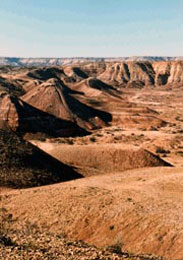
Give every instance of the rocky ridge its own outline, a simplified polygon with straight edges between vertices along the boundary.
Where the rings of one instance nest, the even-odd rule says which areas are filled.
[[[183,60],[183,57],[171,57],[151,56],[134,56],[130,57],[83,57],[63,58],[29,58],[9,57],[0,57],[0,65],[2,66],[6,65],[13,66],[47,66],[66,65],[79,63],[90,62],[104,62],[125,61],[164,61],[179,60]]]

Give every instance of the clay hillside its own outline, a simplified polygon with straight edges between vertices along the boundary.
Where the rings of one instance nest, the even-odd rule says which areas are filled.
[[[0,259],[10,260],[41,259],[85,259],[174,260],[183,260],[183,210],[182,206],[183,180],[183,60],[176,58],[144,57],[140,59],[135,58],[113,59],[76,58],[70,59],[0,59],[0,131]]]
[[[68,167],[42,151],[38,148],[27,142],[19,137],[15,134],[11,132],[0,130],[0,141],[1,145],[0,162],[0,185],[3,186],[17,187],[15,188],[37,186],[59,182],[78,178],[82,176],[77,173],[72,167]]]

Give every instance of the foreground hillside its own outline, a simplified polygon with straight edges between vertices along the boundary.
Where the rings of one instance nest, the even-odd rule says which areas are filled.
[[[40,228],[58,235],[63,234],[71,239],[80,240],[99,246],[106,246],[117,245],[125,252],[136,254],[150,254],[162,256],[168,259],[183,259],[183,250],[182,246],[183,240],[182,226],[183,220],[182,195],[183,173],[182,169],[159,168],[144,169],[132,170],[116,174],[91,177],[60,184],[52,185],[46,187],[15,191],[10,191],[2,196],[3,201],[3,205],[13,216],[16,221],[13,224],[16,229],[20,229],[27,223],[35,224]]]

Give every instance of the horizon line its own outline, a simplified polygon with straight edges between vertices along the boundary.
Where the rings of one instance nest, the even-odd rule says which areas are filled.
[[[98,58],[99,59],[113,59],[130,58],[147,57],[155,57],[160,58],[158,57],[164,58],[162,57],[171,58],[182,58],[183,56],[183,55],[174,56],[158,55],[134,55],[130,56],[77,56],[63,57],[65,56],[59,57],[48,57],[44,56],[40,57],[34,57],[28,56],[30,57],[12,56],[0,56],[0,58],[7,58],[24,59],[56,59],[81,59],[85,58],[92,59]]]

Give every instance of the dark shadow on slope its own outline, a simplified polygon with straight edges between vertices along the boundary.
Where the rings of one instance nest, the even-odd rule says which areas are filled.
[[[73,168],[62,163],[28,142],[19,137],[14,133],[10,131],[4,131],[0,130],[0,185],[18,188],[24,188],[45,185],[71,180],[84,177],[82,175],[76,172]]]
[[[90,87],[95,88],[99,90],[102,90],[107,91],[112,90],[116,91],[116,89],[110,85],[107,84],[100,80],[96,78],[91,78],[88,80],[89,86],[92,86]]]
[[[69,94],[67,87],[66,86],[63,90],[64,97],[71,112],[84,121],[90,122],[90,119],[97,117],[107,124],[108,123],[112,121],[112,116],[110,113],[96,109],[85,104],[79,101]]]
[[[125,79],[126,83],[125,81],[126,84],[130,79],[131,76],[130,71],[128,65],[129,64],[124,63],[124,69],[126,74],[127,74],[128,79],[129,80]]]
[[[16,96],[19,96],[25,94],[25,92],[22,87],[18,84],[17,83],[14,79],[14,81],[12,80],[10,80],[0,77],[0,89],[1,93],[3,91],[6,93],[12,94]]]
[[[84,104],[76,99],[74,96],[76,94],[82,94],[82,92],[73,90],[68,87],[60,80],[56,80],[55,85],[53,85],[59,92],[60,97],[63,96],[72,115],[74,115],[75,120],[77,123],[77,117],[82,120],[87,122],[91,122],[92,118],[98,117],[99,118],[104,122],[107,124],[108,123],[112,121],[112,116],[110,113],[103,111],[99,110]]]
[[[149,78],[151,84],[153,85],[155,83],[154,76],[155,78],[155,73],[151,63],[147,62],[137,62],[136,64],[146,73]]]
[[[48,68],[38,68],[31,70],[27,73],[27,76],[32,78],[42,80],[44,81],[49,79],[52,78],[60,79],[61,74],[62,74],[66,75],[65,74],[63,70],[56,67],[52,67]]]
[[[79,68],[77,67],[73,67],[73,72],[77,74],[77,76],[78,76],[84,79],[88,78],[88,75],[83,71]]]
[[[164,74],[159,74],[157,77],[157,84],[160,85],[166,85],[168,83],[168,79],[170,75],[171,74],[168,73]]]
[[[53,78],[55,79],[51,79],[45,82],[46,83],[50,83],[52,80],[52,83],[53,87],[57,87],[64,91],[64,94],[73,95],[77,94],[79,95],[83,95],[84,93],[80,91],[75,90],[70,88],[66,85],[65,84],[61,79],[57,79]]]
[[[19,119],[17,132],[23,135],[26,133],[43,133],[49,136],[54,137],[75,136],[83,136],[89,134],[89,132],[76,125],[76,124],[70,121],[63,120],[45,112],[38,109],[32,106],[25,102],[14,97],[11,97],[11,102],[15,105],[17,113],[18,113],[18,121]]]
[[[89,88],[90,87],[103,91],[105,93],[112,95],[112,96],[120,98],[119,94],[120,94],[118,90],[112,86],[107,84],[100,80],[96,78],[92,78],[88,79]]]

